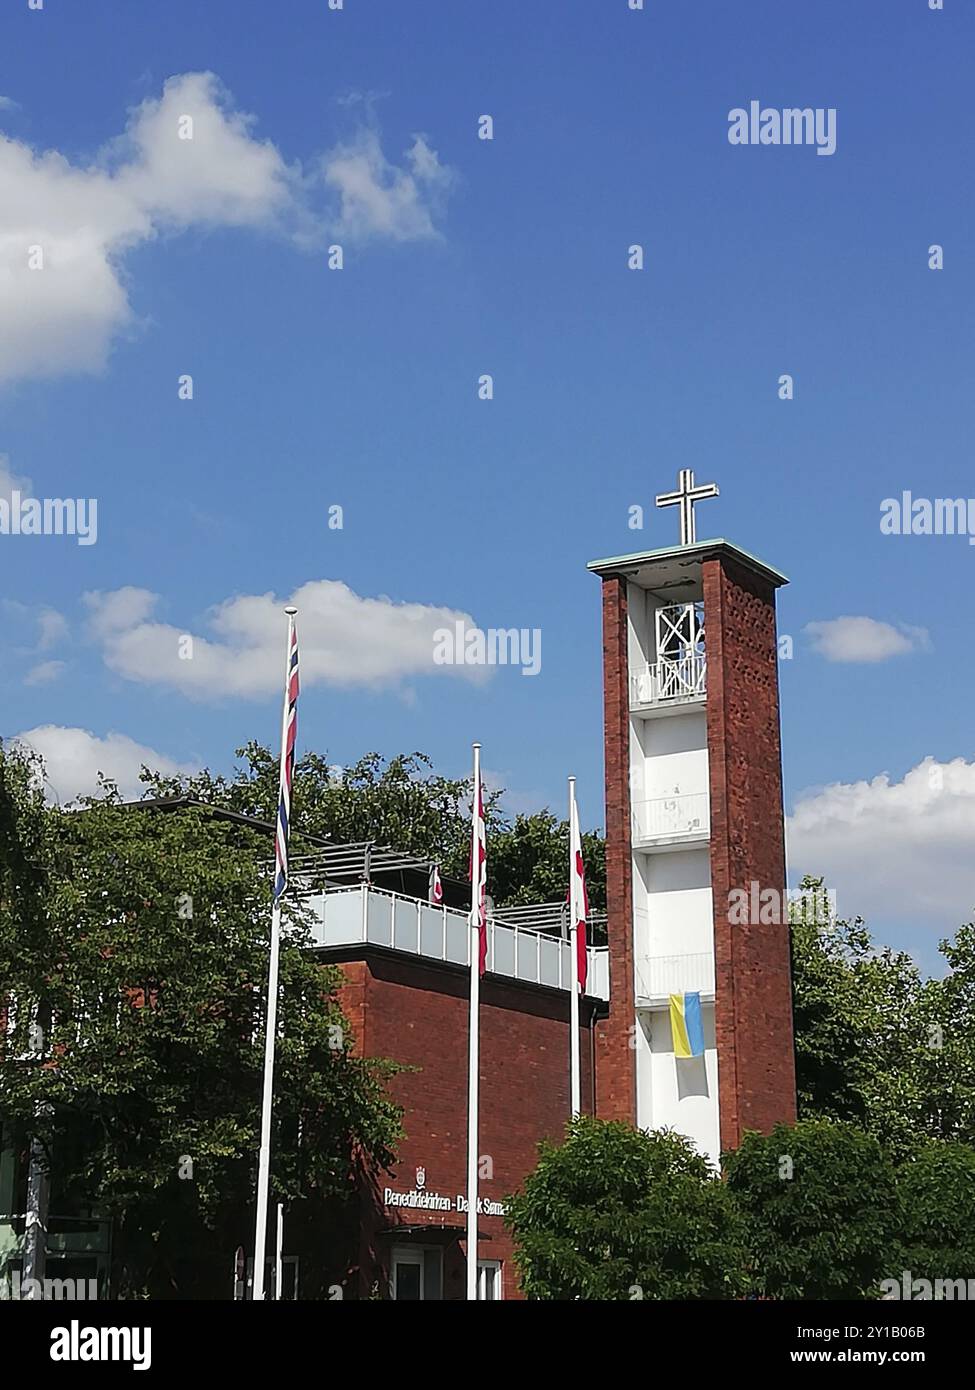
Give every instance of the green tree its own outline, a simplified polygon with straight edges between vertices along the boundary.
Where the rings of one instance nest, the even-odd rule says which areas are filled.
[[[895,1175],[898,1204],[898,1252],[886,1274],[900,1282],[901,1271],[909,1271],[913,1277],[931,1280],[975,1278],[975,1153],[966,1143],[931,1141],[920,1146],[899,1164]]]
[[[629,1299],[730,1298],[742,1291],[742,1256],[736,1215],[726,1186],[686,1138],[667,1131],[647,1133],[622,1124],[582,1116],[568,1124],[564,1144],[541,1143],[538,1163],[517,1194],[508,1200],[506,1222],[515,1240],[515,1259],[526,1296],[537,1299],[625,1300]]]
[[[377,753],[369,753],[347,768],[335,767],[320,753],[307,752],[295,761],[292,795],[292,832],[298,843],[303,835],[323,837],[342,844],[369,840],[439,861],[445,873],[458,876],[467,874],[470,842],[470,779],[448,779],[433,772],[430,759],[423,754],[398,755],[386,760]],[[236,752],[244,761],[229,778],[206,770],[190,778],[164,777],[149,771],[144,778],[151,794],[158,796],[188,795],[209,804],[273,822],[277,814],[278,788],[278,755],[254,740]],[[490,828],[500,821],[497,792],[486,797],[486,819]]]
[[[566,897],[568,879],[568,822],[559,820],[550,810],[545,809],[529,815],[518,815],[512,823],[503,824],[494,831],[489,846],[489,869],[492,893],[498,906],[560,901]],[[605,858],[602,836],[595,832],[586,832],[581,836],[588,898],[592,908],[605,907]]]
[[[296,763],[293,784],[293,834],[322,836],[338,843],[373,841],[439,862],[445,875],[464,879],[469,867],[471,779],[450,779],[434,773],[430,759],[420,752],[386,759],[371,752],[349,767],[338,769],[319,753],[306,753]],[[498,907],[562,900],[567,892],[568,824],[546,809],[510,820],[501,810],[502,791],[494,790],[485,797],[485,815],[489,840],[489,890]],[[189,795],[209,804],[270,821],[275,818],[278,793],[278,761],[270,749],[254,741],[236,752],[243,763],[230,778],[204,771],[189,779],[146,773],[147,789],[155,796]],[[582,838],[591,906],[605,906],[605,867],[603,839],[598,832],[587,832]]]
[[[16,998],[13,1054],[37,1055],[0,1066],[0,1108],[5,1134],[20,1148],[37,1133],[50,1156],[55,1199],[63,1209],[88,1209],[114,1219],[116,1291],[189,1292],[201,1271],[225,1282],[228,1252],[249,1239],[258,1140],[270,897],[266,837],[191,810],[174,814],[120,808],[113,788],[80,810],[42,812],[19,767],[6,752],[0,799],[0,832],[5,836],[0,923],[0,978],[3,992]],[[292,913],[282,939],[272,1198],[300,1207],[309,1222],[330,1220],[365,1171],[387,1164],[398,1135],[398,1114],[385,1092],[389,1065],[360,1058],[337,996],[341,973],[314,963],[305,950],[306,926]]]
[[[737,1150],[722,1155],[728,1189],[744,1221],[744,1237],[752,1288],[759,1296],[788,1299],[860,1299],[876,1297],[879,1281],[886,1275],[897,1232],[894,1171],[877,1140],[851,1124],[818,1119],[777,1126],[768,1136],[748,1132]]]
[[[936,1133],[940,1129],[930,1095],[931,1027],[937,1013],[938,991],[932,982],[924,980],[908,954],[877,947],[861,918],[838,921],[817,910],[793,912],[792,931],[794,1021],[799,1117],[818,1117],[855,1122],[877,1138],[894,1154],[909,1150],[920,1133]],[[805,879],[812,904],[819,905],[822,880]]]
[[[940,949],[950,968],[943,978],[926,983],[924,1027],[926,1034],[921,1052],[921,1086],[925,1097],[926,1121],[922,1132],[941,1138],[959,1140],[975,1148],[975,924],[970,922],[960,927],[954,938],[940,941]]]

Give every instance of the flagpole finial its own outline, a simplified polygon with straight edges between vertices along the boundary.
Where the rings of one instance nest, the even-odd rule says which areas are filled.
[[[472,743],[472,748],[475,750],[480,751],[482,745],[478,742]]]
[[[292,616],[296,615],[298,611],[297,607],[291,605],[287,605],[284,610],[288,616]]]

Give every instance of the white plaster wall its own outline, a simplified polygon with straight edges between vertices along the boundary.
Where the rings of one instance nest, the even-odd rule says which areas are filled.
[[[708,847],[702,847],[661,854],[640,856],[646,863],[638,877],[641,893],[645,893],[647,932],[645,942],[635,942],[635,949],[638,954],[662,956],[706,952],[713,955],[713,918]]]
[[[697,708],[685,714],[645,720],[641,744],[645,764],[641,781],[644,799],[678,795],[708,794],[709,786],[706,716],[703,708]]]
[[[638,1124],[645,1128],[671,1127],[691,1138],[699,1150],[718,1164],[720,1142],[713,1004],[701,1003],[706,1047],[704,1058],[675,1059],[668,1010],[641,1011],[637,1016],[636,1039],[637,1106]],[[633,854],[633,922],[635,969],[646,956],[713,955],[713,923],[709,853],[706,845],[658,854]],[[631,804],[659,797],[709,794],[706,713],[701,706],[680,715],[630,720],[630,770]],[[633,584],[629,585],[628,645],[630,672],[655,658],[654,614],[658,602]]]
[[[706,1052],[702,1058],[678,1059],[674,1057],[669,1010],[657,1010],[641,1014],[637,1034],[637,1069],[638,1123],[641,1128],[655,1129],[670,1127],[687,1136],[717,1167],[720,1153],[717,1053],[715,1046],[713,1005],[701,1004]]]
[[[630,674],[656,659],[652,650],[655,646],[653,623],[655,609],[648,607],[648,592],[634,583],[627,583],[628,634],[628,670]]]

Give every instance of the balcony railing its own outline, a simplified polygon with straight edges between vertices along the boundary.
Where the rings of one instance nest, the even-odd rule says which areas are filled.
[[[338,947],[367,942],[408,954],[470,967],[471,930],[467,913],[363,884],[357,887],[332,889],[310,896],[302,904],[313,913],[312,935],[315,946]],[[568,991],[573,976],[570,941],[552,935],[507,925],[494,916],[488,922],[487,972]],[[608,952],[606,947],[590,947],[587,995],[607,1000],[609,996]]]
[[[691,700],[703,697],[706,693],[706,656],[702,653],[694,653],[675,659],[662,659],[631,674],[631,706],[636,707],[649,707]]]
[[[714,957],[708,952],[661,956],[639,956],[636,961],[637,999],[663,1005],[672,993],[696,992],[713,997],[715,989]]]
[[[704,792],[655,798],[634,803],[632,810],[632,837],[635,844],[650,842],[663,842],[693,837],[705,838],[709,833],[709,796]]]

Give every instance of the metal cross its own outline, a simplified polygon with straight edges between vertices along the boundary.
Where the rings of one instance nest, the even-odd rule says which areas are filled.
[[[711,483],[695,486],[693,470],[681,469],[678,475],[678,486],[675,492],[657,495],[656,506],[680,505],[681,545],[695,544],[696,538],[694,504],[702,499],[719,496],[719,489],[715,483]]]

